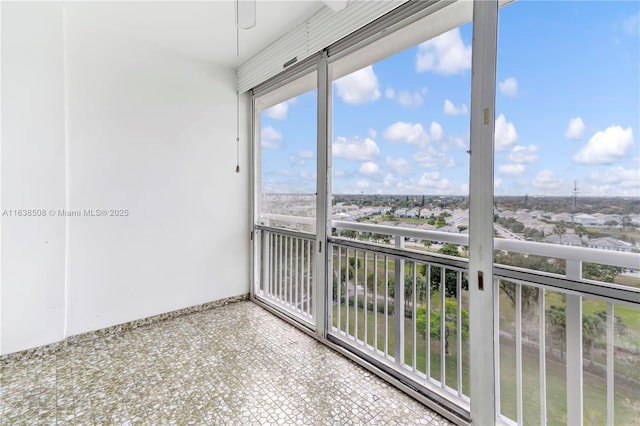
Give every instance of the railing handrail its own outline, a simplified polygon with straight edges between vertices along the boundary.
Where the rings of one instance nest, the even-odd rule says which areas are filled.
[[[538,242],[498,238],[494,238],[494,249],[524,254],[536,255],[554,258],[586,262],[640,270],[640,254],[599,249]],[[331,227],[340,230],[350,230],[425,240],[432,240],[461,245],[468,245],[469,238],[468,234],[461,234],[396,226],[380,225],[369,223],[332,220]],[[304,217],[275,214],[265,214],[261,217],[266,219],[279,220],[297,224],[314,225],[316,219],[312,217]]]
[[[562,259],[581,261],[627,268],[640,269],[640,254],[603,250],[586,247],[579,247],[537,242],[494,238],[494,249],[526,254],[530,254]],[[342,230],[351,230],[427,240],[437,240],[462,245],[468,245],[468,234],[456,234],[438,231],[380,225],[362,222],[332,221],[332,227]]]

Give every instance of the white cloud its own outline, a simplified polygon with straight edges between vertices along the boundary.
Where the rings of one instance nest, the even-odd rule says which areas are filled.
[[[494,178],[494,189],[499,189],[501,187],[502,183],[502,179],[498,178]]]
[[[362,179],[356,182],[356,187],[359,189],[366,189],[370,187],[370,183],[366,180]]]
[[[333,143],[332,148],[332,152],[335,157],[344,158],[348,160],[361,161],[374,161],[378,158],[380,151],[376,142],[369,138],[353,138],[337,137]]]
[[[314,183],[317,179],[317,177],[316,173],[311,173],[305,170],[301,170],[299,174],[300,178],[301,178],[306,181],[314,181]]]
[[[298,151],[298,155],[300,158],[304,158],[306,159],[315,157],[313,151],[309,150]]]
[[[261,145],[266,148],[273,149],[278,149],[282,140],[282,134],[269,125],[268,127],[261,129]]]
[[[518,83],[515,77],[509,77],[503,81],[498,83],[499,90],[503,95],[508,96],[516,96],[518,89]]]
[[[422,147],[426,146],[431,141],[437,141],[441,139],[443,135],[443,128],[438,122],[431,122],[428,133],[420,123],[409,123],[400,121],[393,124],[386,129],[383,134],[383,137],[391,142],[401,143],[402,142],[416,145]]]
[[[401,105],[407,107],[417,107],[423,104],[423,100],[422,96],[416,92],[411,93],[407,91],[400,91],[396,97],[396,101]]]
[[[430,138],[421,124],[419,123],[396,122],[387,128],[383,133],[383,137],[391,142],[401,142],[419,145],[424,145],[428,143]]]
[[[505,116],[501,113],[495,122],[495,147],[496,151],[500,151],[505,149],[517,142],[518,138],[517,132],[513,123],[507,122]]]
[[[509,160],[518,163],[531,163],[537,160],[539,148],[535,145],[531,145],[525,146],[518,145],[513,147],[509,155]]]
[[[631,127],[624,129],[620,126],[609,126],[606,130],[597,132],[588,142],[573,158],[577,163],[586,164],[609,164],[622,159],[629,153],[634,143],[633,133]]]
[[[406,90],[401,90],[398,92],[391,88],[387,88],[385,91],[385,97],[391,100],[395,100],[399,104],[405,107],[417,107],[423,104],[423,99],[419,92],[410,92]]]
[[[538,174],[532,181],[532,185],[539,190],[544,193],[557,193],[562,188],[563,180],[555,175],[552,170],[541,170]]]
[[[505,164],[499,166],[499,172],[504,175],[514,176],[521,175],[525,170],[525,166],[522,164]]]
[[[585,125],[581,117],[577,117],[570,120],[567,129],[564,136],[568,139],[576,140],[580,140],[584,137]]]
[[[460,28],[454,28],[454,29],[423,43],[418,46],[418,52],[416,58],[416,72],[431,71],[446,75],[459,74],[471,68],[471,45],[465,45],[461,37]]]
[[[265,115],[273,119],[282,120],[286,119],[288,113],[288,109],[289,103],[286,101],[279,104],[273,106],[269,108],[264,111]]]
[[[368,131],[369,138],[374,139],[375,139],[377,135],[377,131],[375,129],[371,128]]]
[[[387,167],[395,173],[400,174],[407,174],[411,173],[411,167],[407,160],[402,157],[395,159],[390,157],[386,157],[386,163]]]
[[[633,188],[640,189],[640,169],[628,169],[618,166],[616,167],[612,167],[599,171],[597,170],[590,173],[589,178],[595,185],[614,185],[620,189]]]
[[[391,188],[395,185],[396,181],[396,179],[394,175],[390,173],[384,177],[383,186],[386,188]]]
[[[449,144],[456,148],[457,149],[467,149],[467,144],[463,138],[461,137],[451,137],[450,135],[449,140]]]
[[[451,190],[451,182],[445,178],[441,178],[438,171],[434,171],[432,172],[428,172],[423,174],[418,181],[418,185],[425,188],[429,188],[434,190],[443,191]]]
[[[426,151],[419,151],[414,153],[412,157],[413,161],[419,165],[426,168],[455,167],[455,161],[445,153],[436,151],[433,147],[429,147]]]
[[[448,99],[446,99],[444,103],[443,112],[447,115],[455,116],[468,114],[467,113],[467,108],[466,104],[462,104],[459,108],[456,108],[452,102]]]
[[[365,162],[360,165],[358,172],[361,174],[369,176],[373,176],[378,174],[380,170],[380,169],[377,163],[373,162]]]
[[[438,123],[433,121],[430,125],[430,138],[435,141],[439,141],[442,138],[443,134],[443,130],[442,126]]]
[[[300,156],[291,155],[289,158],[290,163],[293,165],[303,165],[305,164],[305,160],[299,157]]]
[[[626,33],[631,36],[636,36],[640,34],[640,13],[631,16],[625,19],[623,23],[623,28]]]
[[[346,103],[350,105],[360,105],[372,102],[378,99],[381,94],[379,88],[378,80],[371,65],[362,69],[336,80],[335,84],[337,88],[337,95]]]

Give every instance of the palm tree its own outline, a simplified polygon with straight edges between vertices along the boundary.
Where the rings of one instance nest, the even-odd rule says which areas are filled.
[[[583,225],[579,224],[574,227],[575,232],[580,238],[582,241],[582,237],[587,234],[586,228]]]
[[[561,245],[562,241],[561,238],[566,232],[566,227],[564,222],[559,222],[559,223],[555,225],[553,229],[553,233],[559,237],[559,242]]]

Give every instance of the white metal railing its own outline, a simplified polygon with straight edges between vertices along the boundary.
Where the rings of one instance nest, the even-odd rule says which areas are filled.
[[[583,423],[595,416],[608,424],[624,422],[626,418],[620,416],[620,395],[640,383],[640,350],[635,343],[623,344],[616,331],[619,312],[640,314],[640,289],[581,278],[583,262],[640,270],[640,254],[495,238],[493,248],[506,252],[542,256],[564,264],[565,273],[561,275],[500,264],[494,264],[495,347],[497,412],[502,422],[512,424]],[[329,238],[328,252],[329,334],[427,389],[440,403],[469,412],[469,344],[465,335],[468,294],[464,288],[468,264],[466,259],[428,252],[406,244],[406,239],[427,240],[468,246],[468,235],[345,221],[331,221],[331,226],[339,235]],[[309,322],[313,323],[313,266],[315,235],[291,230],[310,225],[309,218],[269,215],[264,225],[256,225],[260,243],[261,279],[256,294]],[[597,359],[592,361],[593,335],[583,335],[583,329],[594,314],[595,305],[603,322]],[[389,236],[390,244],[340,237],[343,230]],[[592,400],[599,394],[605,405],[597,410],[584,404],[585,398]],[[269,221],[290,222],[289,229],[277,229],[266,225]],[[623,355],[635,362],[636,372],[621,360]],[[630,399],[640,400],[637,385]],[[456,290],[447,295],[447,286]]]
[[[565,275],[559,275],[505,265],[494,265],[495,329],[497,336],[495,343],[497,384],[497,412],[501,421],[510,424],[543,424],[559,422],[574,424],[597,421],[609,424],[624,422],[629,418],[617,419],[615,412],[622,411],[619,399],[624,390],[637,389],[629,393],[631,401],[640,399],[640,374],[620,374],[616,370],[628,371],[621,364],[622,352],[640,367],[640,348],[636,346],[621,348],[615,344],[617,337],[615,328],[618,321],[617,310],[640,314],[640,289],[582,278],[583,262],[640,270],[640,255],[602,250],[496,238],[493,248],[507,252],[541,256],[565,263]],[[350,230],[364,233],[389,235],[396,240],[408,238],[436,241],[465,246],[469,244],[467,235],[354,222],[333,221],[332,225],[336,231]],[[585,360],[586,344],[593,345],[594,336],[583,336],[583,329],[588,330],[589,322],[594,320],[594,312],[583,313],[583,305],[593,312],[595,306],[601,306],[600,340],[604,342],[603,359],[597,363]],[[394,257],[394,262],[403,259],[428,265],[435,261],[436,268],[452,260],[445,257],[435,259],[433,254],[402,248],[403,253]],[[374,256],[387,252],[390,246],[367,242],[358,242],[362,250]],[[606,403],[602,408],[584,407],[585,393],[592,399],[599,394]],[[353,244],[342,238],[332,238],[334,246],[339,248]],[[377,348],[367,347],[366,343],[351,335],[356,344],[371,351]],[[506,304],[505,288],[512,287],[512,302]],[[515,385],[501,393],[501,372],[504,376],[502,382]],[[537,398],[531,396],[531,387],[538,387]],[[428,381],[434,379],[427,371],[424,377]],[[530,384],[534,369],[536,385]],[[505,311],[513,311],[506,315],[511,321],[505,320]],[[399,371],[407,371],[406,362]],[[584,370],[585,363],[591,367],[588,372]],[[408,322],[416,322],[412,317],[406,317]],[[456,325],[459,331],[462,324],[457,320]],[[560,368],[564,374],[556,375]],[[385,351],[378,356],[388,356]],[[459,269],[461,277],[465,269]],[[338,325],[340,332],[346,332]]]
[[[314,322],[314,305],[313,301],[314,281],[314,256],[315,236],[299,232],[256,226],[260,264],[260,278],[255,292],[256,296],[264,299],[274,305],[313,326]]]
[[[468,382],[463,370],[469,368],[468,333],[468,300],[463,293],[466,264],[464,259],[441,256],[432,261],[419,260],[419,255],[404,250],[404,237],[395,237],[395,247],[384,247],[341,239],[333,239],[329,245],[330,299],[333,303],[329,312],[330,334],[342,340],[436,393],[445,402],[453,402],[469,411]]]

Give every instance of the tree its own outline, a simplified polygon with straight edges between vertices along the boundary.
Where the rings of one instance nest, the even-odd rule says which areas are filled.
[[[457,277],[458,271],[442,267],[436,266],[431,268],[431,274],[430,278],[431,284],[431,292],[433,293],[440,290],[441,278],[441,270],[446,269],[445,278],[444,289],[446,297],[457,298]],[[442,248],[438,250],[438,253],[453,256],[461,257],[457,245],[450,243],[445,243]],[[468,277],[463,273],[461,279],[461,288],[464,290],[468,290]]]
[[[591,279],[609,283],[613,283],[615,277],[619,274],[623,272],[623,268],[607,265],[596,264],[585,262],[583,264],[583,277],[587,279]]]
[[[428,250],[432,245],[432,241],[430,240],[425,240],[424,239],[423,244]]]
[[[604,322],[602,317],[594,314],[590,314],[588,315],[583,315],[583,344],[588,349],[591,365],[593,365],[593,356],[596,343],[599,342],[606,333],[606,315]]]
[[[355,239],[357,236],[357,231],[353,230],[343,230],[341,233],[342,236],[348,238]]]
[[[564,360],[564,355],[566,343],[566,313],[565,306],[555,306],[555,305],[546,310],[546,326],[549,333],[549,337],[552,339],[556,339],[560,345],[560,358]],[[552,349],[552,345],[547,345],[550,351]]]
[[[627,328],[626,324],[625,324],[620,316],[613,316],[614,326],[614,335],[618,336],[622,336],[626,334]],[[593,315],[600,317],[602,321],[606,324],[607,314],[606,310],[599,311],[595,311]]]
[[[445,355],[450,355],[449,344],[449,337],[453,334],[457,332],[457,302],[452,299],[445,299],[445,333],[444,337],[445,347]],[[442,309],[437,310],[431,310],[430,315],[430,319],[429,332],[431,339],[441,341],[441,319]],[[426,339],[427,328],[426,327],[426,307],[423,304],[416,309],[416,330]],[[461,312],[461,332],[463,337],[467,337],[469,332],[469,322],[468,311],[462,307]]]
[[[562,243],[562,239],[561,241],[562,235],[566,234],[566,227],[564,222],[559,222],[558,224],[554,225],[553,232],[556,236],[557,234],[559,238],[559,243]]]
[[[537,306],[537,302],[539,297],[539,288],[534,286],[521,285],[521,302],[522,312],[525,317],[533,306]],[[513,307],[516,303],[516,284],[512,282],[502,280],[500,283],[500,288],[510,300]]]

